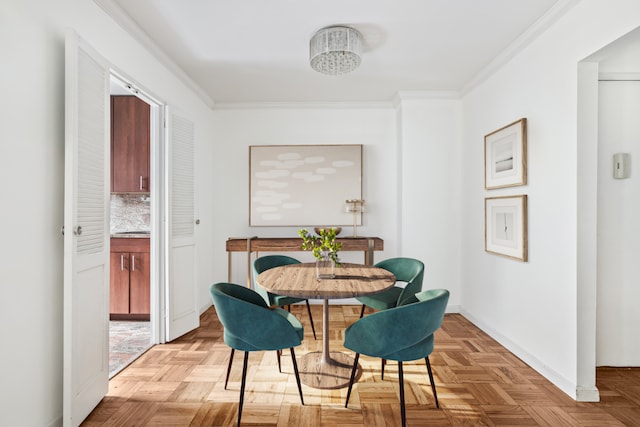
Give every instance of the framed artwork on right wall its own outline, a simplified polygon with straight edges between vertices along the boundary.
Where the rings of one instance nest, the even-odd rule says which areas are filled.
[[[513,196],[493,197],[485,198],[485,251],[489,252],[526,262],[528,259],[528,244],[527,195],[515,195]]]
[[[523,185],[527,183],[527,123],[526,118],[522,118],[497,130],[485,135],[485,189],[491,189]]]

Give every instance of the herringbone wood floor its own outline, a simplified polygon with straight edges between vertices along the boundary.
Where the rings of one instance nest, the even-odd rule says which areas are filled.
[[[435,350],[430,358],[434,373],[441,410],[435,408],[423,360],[405,364],[405,386],[408,426],[640,426],[640,369],[599,369],[597,376],[601,399],[600,403],[579,403],[574,401],[460,315],[448,314],[436,336]],[[224,378],[230,350],[222,341],[222,328],[212,307],[202,316],[200,328],[169,344],[155,346],[110,381],[109,393],[84,422],[82,426],[232,426],[236,424],[243,352],[236,352],[228,389],[224,391]],[[380,360],[362,356],[359,361],[364,371],[360,380],[354,387],[348,409],[343,408],[347,390],[318,390],[303,385],[305,405],[300,405],[289,352],[282,354],[283,372],[278,372],[275,351],[250,354],[242,425],[247,426],[330,426],[347,427],[400,426],[400,419],[397,365],[391,362],[387,365],[384,382],[380,377]],[[344,328],[358,319],[360,306],[330,306],[331,349],[347,351],[342,346]],[[296,357],[321,348],[321,306],[312,306],[318,340],[313,339],[305,306],[292,306],[292,312],[305,324],[305,341],[296,350]]]

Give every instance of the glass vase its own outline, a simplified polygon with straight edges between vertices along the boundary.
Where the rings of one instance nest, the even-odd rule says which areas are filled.
[[[321,259],[316,260],[316,277],[319,279],[331,279],[335,277],[335,263],[328,253],[324,254],[323,252]]]

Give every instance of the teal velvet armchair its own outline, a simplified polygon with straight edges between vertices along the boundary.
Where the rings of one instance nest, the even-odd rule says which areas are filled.
[[[356,353],[349,384],[345,405],[347,407],[356,373],[360,354],[390,360],[398,361],[402,425],[406,426],[403,373],[402,361],[410,361],[425,358],[427,369],[436,406],[439,408],[435,384],[433,378],[429,357],[434,348],[434,332],[441,326],[449,297],[449,291],[444,289],[435,289],[421,292],[412,297],[406,304],[393,308],[371,314],[358,320],[345,330],[344,346]]]
[[[360,316],[362,319],[366,306],[370,307],[376,310],[384,310],[398,306],[422,290],[423,279],[424,275],[424,265],[421,261],[410,258],[392,258],[378,262],[375,266],[389,271],[395,275],[397,282],[406,282],[406,286],[402,287],[397,285],[383,292],[373,295],[358,297],[356,299],[363,304]]]
[[[269,306],[284,307],[293,304],[304,301],[306,304],[314,339],[316,339],[316,334],[312,315],[309,302],[307,299],[284,296],[271,293],[259,286],[255,279],[262,272],[275,267],[293,264],[298,264],[301,262],[292,257],[281,255],[267,255],[258,258],[253,262],[254,282],[254,288],[264,299]]]
[[[249,288],[230,283],[217,283],[210,286],[210,291],[217,315],[224,328],[224,342],[232,349],[226,376],[225,385],[226,390],[235,349],[245,351],[244,356],[238,415],[238,427],[241,420],[249,352],[256,351],[290,349],[293,366],[301,401],[304,406],[300,377],[295,356],[294,347],[300,345],[304,335],[304,331],[302,325],[296,317],[288,312],[279,308],[270,309],[261,296]]]

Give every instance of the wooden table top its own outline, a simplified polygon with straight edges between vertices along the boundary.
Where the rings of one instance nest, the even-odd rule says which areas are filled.
[[[327,299],[348,298],[373,294],[386,290],[395,284],[395,276],[387,270],[367,265],[344,263],[335,268],[336,277],[332,279],[316,279],[315,263],[301,263],[277,267],[267,270],[258,275],[257,280],[260,286],[273,293],[287,296],[311,299]]]

